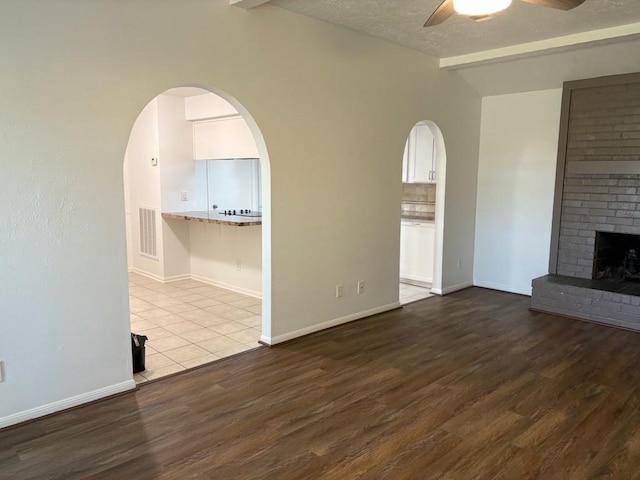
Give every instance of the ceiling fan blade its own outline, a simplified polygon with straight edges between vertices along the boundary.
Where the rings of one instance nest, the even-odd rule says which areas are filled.
[[[553,8],[563,10],[570,10],[582,4],[586,0],[521,0],[525,2],[536,5]]]
[[[453,0],[444,0],[438,7],[430,17],[424,25],[424,27],[428,27],[438,25],[454,14],[455,12],[453,5]]]

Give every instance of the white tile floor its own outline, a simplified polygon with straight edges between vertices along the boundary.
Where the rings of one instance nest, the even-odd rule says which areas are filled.
[[[133,376],[137,383],[158,378],[238,353],[258,347],[261,333],[261,300],[192,280],[181,281],[164,284],[137,274],[129,274],[129,284],[131,319],[131,332],[146,335],[149,339],[146,344],[146,370]]]
[[[400,287],[399,298],[400,304],[403,305],[410,303],[433,296],[430,292],[430,288],[427,288],[404,283],[400,283]]]

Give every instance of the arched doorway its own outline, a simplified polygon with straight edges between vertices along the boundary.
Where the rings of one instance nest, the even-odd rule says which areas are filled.
[[[411,130],[406,140],[403,155],[401,217],[400,274],[400,284],[399,293],[400,303],[404,304],[426,298],[434,294],[442,294],[442,253],[444,202],[444,188],[446,176],[446,154],[442,134],[438,126],[432,121],[424,120],[416,123]]]
[[[132,129],[124,161],[125,195],[132,331],[150,337],[147,346],[147,370],[134,378],[139,382],[160,377],[257,347],[261,338],[270,336],[270,186],[269,163],[263,138],[254,120],[237,100],[212,88],[191,85],[169,89],[151,100],[139,115]]]

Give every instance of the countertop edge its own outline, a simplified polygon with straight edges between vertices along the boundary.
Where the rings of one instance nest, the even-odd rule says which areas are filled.
[[[435,219],[433,216],[425,217],[427,216],[411,215],[403,215],[405,214],[401,215],[401,220],[414,221],[418,221],[428,223],[434,223]]]
[[[179,212],[174,213],[170,212],[162,212],[162,218],[172,219],[192,221],[233,226],[262,226],[262,220],[256,220],[255,217],[247,217],[247,219],[238,220],[226,219],[212,218],[190,215],[186,211],[185,213]]]

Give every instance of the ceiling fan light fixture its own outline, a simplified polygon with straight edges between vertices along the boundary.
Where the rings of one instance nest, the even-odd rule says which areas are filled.
[[[453,0],[453,5],[456,12],[460,14],[474,16],[489,15],[505,9],[511,5],[512,0]]]

